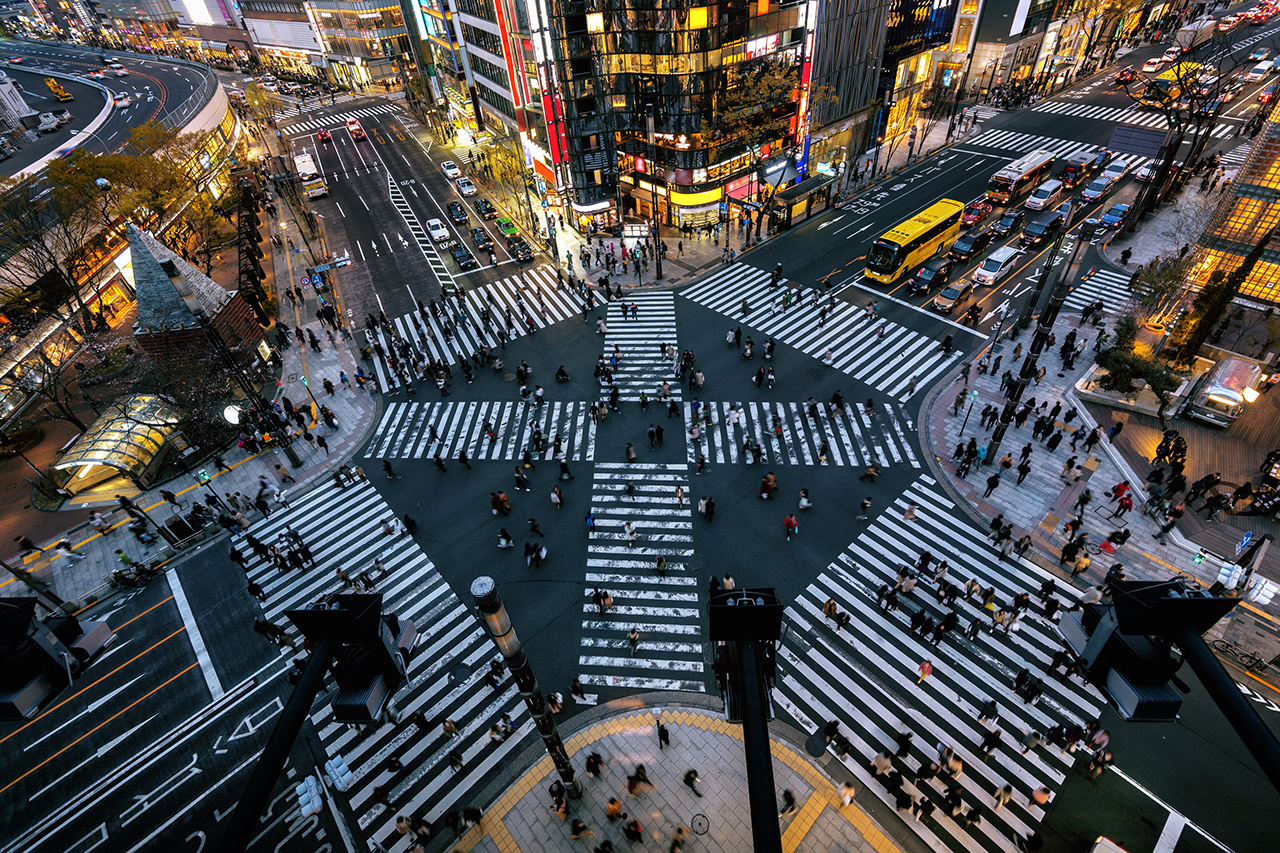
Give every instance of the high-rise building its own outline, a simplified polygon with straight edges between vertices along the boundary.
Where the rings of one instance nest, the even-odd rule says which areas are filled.
[[[1231,273],[1270,230],[1280,228],[1280,137],[1280,113],[1273,113],[1260,131],[1247,158],[1237,172],[1197,243],[1191,284],[1202,287],[1216,269]],[[1261,302],[1280,304],[1280,233],[1261,257],[1239,292],[1241,296]]]
[[[96,12],[103,21],[103,29],[119,39],[134,45],[149,45],[159,47],[176,48],[178,43],[179,15],[168,0],[97,0],[94,4]]]
[[[240,8],[257,53],[267,66],[295,73],[326,75],[327,60],[319,34],[319,28],[305,0],[240,0]]]
[[[823,0],[817,4],[811,79],[813,91],[827,93],[830,97],[816,99],[812,105],[810,124],[813,128],[807,160],[811,171],[836,172],[842,162],[848,166],[866,148],[871,136],[880,95],[881,65],[884,56],[891,0]]]
[[[316,26],[334,80],[358,88],[394,88],[402,82],[401,74],[412,62],[412,47],[401,6],[393,0],[308,0],[307,5],[311,22]]]

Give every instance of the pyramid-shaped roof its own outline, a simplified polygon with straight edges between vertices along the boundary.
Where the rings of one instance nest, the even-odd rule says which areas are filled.
[[[135,332],[153,333],[193,328],[201,325],[197,312],[207,321],[212,319],[232,295],[149,233],[129,223],[127,230],[136,295],[138,318]]]

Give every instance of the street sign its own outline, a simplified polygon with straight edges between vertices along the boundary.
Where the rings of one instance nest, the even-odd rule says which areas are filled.
[[[330,270],[331,266],[328,264],[323,264],[313,268],[315,272],[325,272]]]
[[[322,280],[321,276],[317,274],[311,277],[310,281],[313,286],[318,287],[322,284]]]
[[[310,283],[310,277],[305,274],[300,277],[299,282],[301,286],[308,286]]]
[[[1235,552],[1238,555],[1249,545],[1253,537],[1252,531],[1246,531],[1239,542],[1236,547]]]

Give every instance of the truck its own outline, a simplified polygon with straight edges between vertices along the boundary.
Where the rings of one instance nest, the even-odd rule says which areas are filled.
[[[42,133],[50,133],[57,130],[62,124],[54,114],[50,113],[42,113],[39,117],[39,121],[38,130]]]
[[[1198,21],[1186,25],[1179,29],[1175,37],[1174,43],[1183,54],[1188,54],[1205,44],[1217,33],[1217,22],[1212,18],[1203,18]]]
[[[105,622],[78,619],[71,614],[54,614],[42,620],[36,617],[38,600],[34,598],[11,598],[0,611],[0,721],[22,721],[34,717],[47,702],[72,684],[90,662],[114,642],[117,637]]]

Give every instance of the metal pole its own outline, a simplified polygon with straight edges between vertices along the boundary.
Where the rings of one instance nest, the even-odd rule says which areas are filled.
[[[780,823],[776,809],[776,791],[768,728],[768,706],[767,687],[758,662],[759,641],[744,640],[738,642],[738,675],[742,690],[742,721],[753,840],[752,849],[757,853],[781,853],[782,849]]]
[[[965,418],[963,419],[962,424],[959,430],[959,437],[963,437],[964,432],[969,418],[976,401],[976,394],[970,393],[970,404],[966,412]]]
[[[65,610],[66,602],[48,588],[48,584],[24,570],[15,568],[4,561],[0,560],[0,567],[12,574],[16,579],[27,586],[38,596],[43,596],[54,603],[57,607],[50,607],[45,604],[52,612],[61,609]]]
[[[551,713],[547,707],[526,655],[512,625],[492,577],[480,576],[472,582],[471,591],[485,627],[505,659],[553,763],[570,798],[581,797],[581,791],[575,778],[575,774]]]

